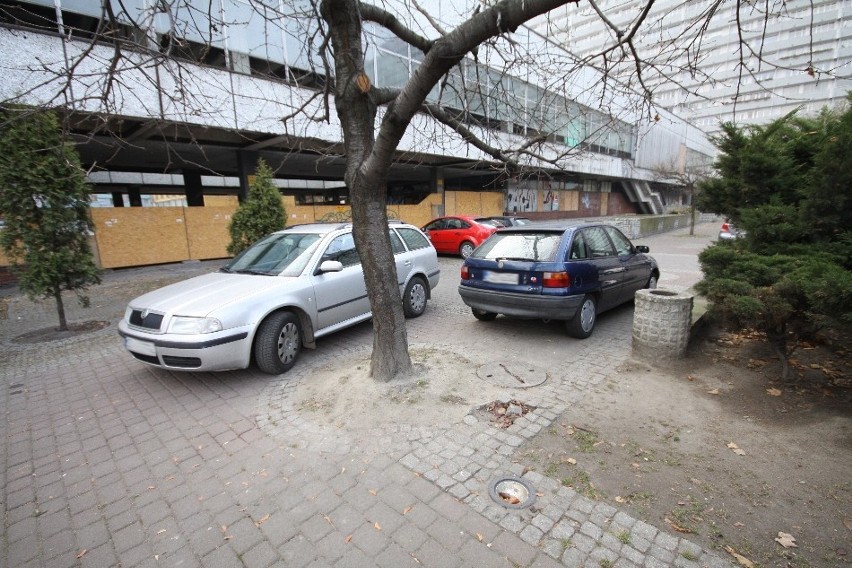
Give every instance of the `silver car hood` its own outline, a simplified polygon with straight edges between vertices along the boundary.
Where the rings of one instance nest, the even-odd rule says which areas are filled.
[[[210,315],[233,303],[242,301],[248,298],[262,294],[273,288],[278,288],[297,279],[293,277],[238,274],[217,272],[199,276],[163,287],[138,297],[130,302],[130,307],[136,309],[147,309],[159,313],[201,317]]]

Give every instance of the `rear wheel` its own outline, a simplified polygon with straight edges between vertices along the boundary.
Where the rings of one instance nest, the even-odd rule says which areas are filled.
[[[481,321],[493,321],[497,317],[496,313],[486,311],[473,308],[472,312],[475,318]]]
[[[468,258],[472,253],[475,247],[474,247],[473,243],[469,242],[470,241],[465,241],[460,245],[459,249],[459,253],[462,258]]]
[[[281,374],[293,367],[302,348],[301,333],[298,317],[290,311],[273,313],[263,321],[258,330],[254,348],[256,363],[263,372],[271,374]]]
[[[405,289],[403,296],[403,306],[405,317],[412,318],[417,317],[423,314],[426,307],[428,294],[426,284],[422,278],[418,277],[413,277],[409,282]]]
[[[566,329],[571,336],[582,339],[589,337],[592,333],[596,322],[596,302],[593,296],[587,294],[583,299],[580,307],[573,319],[566,322]]]

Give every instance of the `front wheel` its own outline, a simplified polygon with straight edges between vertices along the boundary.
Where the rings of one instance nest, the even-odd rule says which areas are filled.
[[[466,241],[460,245],[459,252],[460,256],[465,259],[469,257],[472,253],[475,248],[472,242]]]
[[[403,307],[405,316],[409,318],[414,318],[423,314],[427,303],[428,293],[426,284],[422,278],[418,277],[414,277],[409,282],[405,289],[403,296]]]
[[[477,309],[472,307],[472,312],[475,318],[481,321],[493,321],[498,315],[495,313]]]
[[[649,278],[649,279],[645,288],[648,289],[656,289],[658,285],[658,276],[654,273],[652,273]]]
[[[581,339],[585,339],[591,335],[596,321],[596,303],[594,297],[590,295],[586,295],[583,299],[580,308],[572,319],[566,322],[566,329],[571,336]]]
[[[271,374],[282,374],[293,367],[302,347],[300,327],[298,317],[291,312],[284,311],[275,313],[266,318],[258,328],[254,349],[256,362],[261,371]]]

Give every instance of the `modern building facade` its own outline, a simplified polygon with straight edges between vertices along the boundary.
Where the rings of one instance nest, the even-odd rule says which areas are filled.
[[[834,108],[844,105],[852,84],[852,3],[841,0],[788,0],[784,2],[685,2],[677,0],[657,0],[635,37],[640,55],[657,63],[657,68],[646,73],[644,79],[655,93],[654,101],[709,133],[717,132],[721,123],[727,121],[743,124],[767,123],[797,109],[806,114],[815,114],[825,107]],[[581,57],[592,57],[615,35],[589,3],[578,6],[568,5],[535,22],[532,26]],[[647,0],[601,0],[597,5],[616,28],[626,30],[642,11]],[[670,43],[674,38],[680,38],[675,46]]]
[[[312,47],[319,40],[311,2],[275,0],[111,0],[112,19],[99,3],[79,0],[22,0],[0,3],[0,101],[55,108],[67,117],[99,204],[133,208],[169,202],[161,195],[180,194],[189,208],[212,204],[212,197],[234,198],[243,194],[259,157],[272,166],[283,194],[307,221],[307,210],[319,206],[345,208],[349,197],[343,182],[342,133],[330,98],[321,95],[329,78]],[[582,65],[569,52],[526,27],[511,33],[511,42],[496,42],[463,61],[430,96],[428,102],[439,104],[488,144],[510,149],[534,141],[526,153],[517,154],[525,169],[511,172],[425,113],[417,116],[401,142],[389,182],[389,204],[400,206],[423,205],[430,214],[443,212],[458,201],[451,193],[499,193],[499,210],[544,217],[596,216],[617,213],[662,213],[683,202],[676,189],[659,182],[658,166],[709,158],[714,151],[703,132],[664,109],[650,109],[636,93]],[[400,87],[417,68],[422,54],[378,25],[366,23],[367,73],[376,87]],[[448,27],[474,7],[436,1],[419,3]],[[397,16],[426,36],[437,34],[401,4]]]

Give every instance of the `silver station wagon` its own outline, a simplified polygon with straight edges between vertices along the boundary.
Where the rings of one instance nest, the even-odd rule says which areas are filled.
[[[314,348],[317,338],[371,318],[371,311],[361,264],[354,243],[351,224],[309,224],[291,227],[272,234],[252,245],[217,272],[188,279],[145,294],[131,301],[118,328],[127,349],[137,359],[148,364],[175,370],[208,371],[246,368],[254,362],[264,373],[281,374],[293,366],[302,347]],[[405,316],[414,318],[422,314],[440,275],[436,252],[426,236],[417,227],[392,221],[389,229]]]

